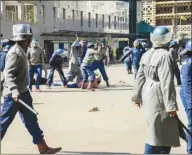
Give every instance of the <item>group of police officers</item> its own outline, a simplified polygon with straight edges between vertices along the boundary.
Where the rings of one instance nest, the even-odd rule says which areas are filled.
[[[150,36],[150,39],[153,44],[152,48],[146,51],[144,46],[140,40],[135,40],[133,44],[133,48],[127,47],[124,50],[124,54],[119,61],[124,61],[127,68],[128,74],[132,74],[132,67],[133,65],[135,76],[135,94],[132,99],[138,107],[144,106],[148,127],[148,133],[144,153],[147,154],[166,154],[170,153],[171,147],[180,147],[179,137],[180,137],[179,125],[176,118],[178,109],[176,97],[176,92],[174,82],[174,75],[176,76],[178,85],[181,85],[180,95],[185,109],[188,121],[188,129],[192,133],[192,50],[191,39],[186,43],[185,47],[180,54],[182,55],[182,63],[181,74],[177,64],[178,58],[177,56],[178,44],[175,40],[172,40],[172,35],[168,28],[160,26],[156,28]],[[45,68],[44,62],[44,58],[42,50],[39,46],[37,40],[32,40],[33,34],[30,25],[26,24],[17,24],[13,26],[13,38],[6,42],[1,44],[4,48],[1,53],[1,75],[3,78],[3,83],[2,94],[3,102],[1,106],[1,140],[2,140],[9,126],[12,122],[17,112],[19,112],[21,118],[26,128],[33,138],[33,143],[37,145],[40,153],[45,154],[53,154],[59,152],[62,148],[52,148],[47,145],[44,139],[43,132],[40,128],[36,116],[19,103],[19,99],[21,99],[33,108],[30,92],[32,89],[32,80],[35,73],[36,77],[35,91],[40,91],[41,76],[42,68]],[[107,48],[105,40],[93,42],[92,41],[80,40],[77,36],[77,39],[71,46],[69,65],[69,72],[65,78],[62,68],[62,58],[63,50],[59,49],[53,54],[49,62],[51,67],[46,84],[49,89],[53,81],[54,70],[58,71],[64,87],[67,87],[68,82],[73,81],[76,77],[76,86],[80,83],[82,89],[88,88],[89,90],[94,91],[96,77],[94,71],[98,68],[108,88],[109,86],[108,77],[105,70],[105,65],[103,61],[106,57],[106,52]],[[192,154],[192,138],[190,134],[186,133],[187,147],[187,153]],[[85,85],[89,81],[88,86]]]

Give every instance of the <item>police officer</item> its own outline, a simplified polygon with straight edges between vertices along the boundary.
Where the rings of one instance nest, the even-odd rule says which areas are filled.
[[[26,55],[26,53],[32,39],[32,30],[28,24],[17,24],[13,26],[13,34],[14,38],[12,40],[16,42],[16,43],[9,51],[6,58],[6,63],[5,68],[3,73],[4,73],[5,80],[3,92],[3,103],[1,109],[1,141],[3,138],[8,128],[19,111],[20,117],[28,131],[33,138],[33,143],[37,145],[40,153],[43,154],[54,154],[62,149],[60,148],[50,148],[46,143],[43,137],[43,131],[41,130],[37,121],[37,117],[27,109],[19,103],[19,99],[23,100],[29,107],[33,108],[32,102],[32,98],[29,91],[27,87],[28,85],[28,61]]]
[[[128,74],[132,74],[132,55],[129,55],[126,59],[125,57],[124,63],[126,67]],[[123,49],[123,53],[125,56],[126,52],[127,52],[131,49],[129,48],[131,47],[127,46]]]
[[[54,71],[57,70],[58,72],[64,87],[68,86],[67,85],[67,82],[62,69],[62,62],[63,60],[61,55],[65,52],[64,51],[63,49],[57,49],[57,50],[52,56],[49,63],[51,67],[48,78],[47,83],[48,84],[46,84],[49,89],[52,83],[53,83]]]
[[[1,53],[1,71],[2,73],[5,67],[5,64],[6,56],[8,52],[12,46],[10,45],[6,45],[5,48]]]
[[[119,62],[120,60],[120,62],[125,60],[128,56],[132,55],[133,65],[135,72],[135,78],[137,73],[137,72],[139,68],[139,64],[142,56],[145,52],[144,48],[142,48],[139,40],[135,40],[133,44],[135,46],[132,48],[124,54],[124,56],[120,58]]]
[[[184,106],[188,121],[188,128],[192,134],[192,47],[191,40],[189,40],[186,44],[185,48],[181,53],[183,58],[182,61],[181,78],[182,83],[180,93],[181,99]],[[187,146],[187,150],[188,154],[192,154],[192,136],[187,134],[188,143]]]
[[[73,41],[73,44],[71,46],[70,57],[68,71],[69,69],[69,73],[66,75],[70,75],[70,74],[73,76],[69,76],[65,77],[67,78],[67,81],[73,81],[76,77],[76,83],[79,83],[81,81],[82,77],[81,70],[80,71],[80,66],[79,57],[81,56],[82,52],[82,47],[80,43],[80,39],[78,37],[74,43]]]
[[[103,78],[103,79],[106,83],[107,87],[110,87],[108,80],[109,80],[106,72],[105,67],[104,61],[106,57],[106,42],[104,38],[102,41],[103,42],[101,42],[97,40],[96,50],[98,51],[97,54],[94,55],[94,60],[92,64],[92,67],[94,71],[98,69],[99,69],[100,72]]]
[[[135,95],[133,99],[138,106],[143,105],[145,109],[146,116],[148,127],[148,133],[145,148],[144,154],[169,154],[172,147],[179,147],[180,145],[178,124],[176,119],[174,119],[178,110],[178,106],[176,100],[176,92],[174,84],[174,62],[171,56],[168,51],[168,44],[172,38],[172,34],[170,33],[168,28],[159,26],[160,27],[156,27],[150,37],[151,41],[153,44],[153,48],[149,50],[143,55],[141,60],[139,69],[136,78]]]
[[[44,63],[44,55],[43,51],[39,46],[39,44],[37,40],[35,39],[33,39],[31,45],[32,47],[28,49],[27,53],[27,57],[29,62],[29,88],[31,92],[32,90],[32,83],[34,76],[35,72],[37,74],[37,78],[35,86],[35,91],[40,91],[40,87],[39,89],[42,73],[42,66]]]
[[[177,46],[177,42],[174,40],[172,40],[169,45],[169,51],[175,63],[175,74],[177,81],[177,85],[181,85],[180,72],[177,62],[178,60],[178,54],[177,49],[178,51]]]

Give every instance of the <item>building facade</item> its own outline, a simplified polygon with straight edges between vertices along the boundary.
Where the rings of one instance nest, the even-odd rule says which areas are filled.
[[[76,36],[68,37],[70,36],[65,36],[64,32],[68,31],[81,32],[94,32],[99,34],[103,32],[108,33],[127,34],[129,33],[128,26],[128,3],[124,2],[119,3],[118,1],[45,1],[38,0],[34,1],[1,1],[1,33],[6,37],[10,38],[12,35],[12,25],[18,23],[29,23],[33,29],[34,37],[38,39],[43,46],[45,40],[59,41],[63,41],[74,40]]]
[[[192,33],[191,29],[192,17],[192,1],[190,0],[141,0],[142,12],[142,16],[141,20],[143,20],[148,23],[154,26],[158,26],[163,25],[169,27],[169,28],[176,36],[182,34],[186,35],[189,37],[191,37],[191,33]]]

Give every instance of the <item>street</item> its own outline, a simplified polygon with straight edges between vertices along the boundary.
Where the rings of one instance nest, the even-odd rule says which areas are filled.
[[[93,154],[100,154],[117,153],[128,154],[143,153],[144,149],[146,130],[147,125],[145,121],[143,109],[135,106],[131,99],[133,95],[133,87],[134,83],[132,74],[128,75],[126,71],[125,66],[121,64],[122,65],[113,65],[107,68],[107,72],[109,76],[111,86],[110,88],[106,88],[104,80],[95,92],[90,92],[86,90],[68,88],[64,88],[60,86],[56,86],[46,90],[45,86],[41,86],[42,92],[38,93],[36,92],[32,92],[33,101],[35,110],[39,112],[38,119],[41,128],[44,132],[48,145],[55,147],[60,146],[63,148],[60,154],[72,153],[85,154],[89,152]],[[1,153],[4,154],[38,154],[38,149],[32,142],[32,138],[28,133],[21,121],[18,114],[8,130],[1,144]],[[180,110],[179,112],[179,116],[183,122],[187,125],[185,113],[179,95],[179,87],[177,87],[177,97]],[[171,152],[173,154],[182,154],[186,153],[186,146],[185,142],[181,140],[181,148],[173,148]],[[98,107],[99,111],[93,112],[88,111],[94,107]],[[56,74],[55,80],[60,80],[58,75]],[[63,72],[67,72],[66,67]]]

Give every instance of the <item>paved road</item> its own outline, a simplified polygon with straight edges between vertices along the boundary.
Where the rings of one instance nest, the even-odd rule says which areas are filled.
[[[89,92],[78,89],[68,89],[61,87],[55,87],[49,90],[42,86],[42,93],[32,93],[35,109],[40,113],[38,117],[40,125],[45,134],[45,138],[50,146],[62,146],[63,150],[59,153],[64,154],[74,153],[79,154],[98,154],[119,153],[123,154],[134,153],[143,153],[143,149],[145,140],[146,127],[146,123],[144,118],[143,109],[139,109],[130,101],[133,94],[133,75],[129,75],[127,74],[123,65],[109,66],[107,69],[110,79],[111,87],[107,89],[103,80],[100,88],[93,92]],[[20,153],[25,154],[34,153],[38,153],[36,146],[32,144],[32,139],[21,122],[19,116],[17,115],[1,144],[1,153]],[[172,153],[179,153],[177,154],[185,153],[186,144],[181,140],[182,147],[172,149]],[[180,109],[179,115],[186,125],[186,118],[179,97],[178,98]],[[100,111],[96,112],[87,112],[94,107],[98,107]],[[120,81],[125,81],[125,83],[121,83]],[[59,77],[56,74],[56,79]]]

